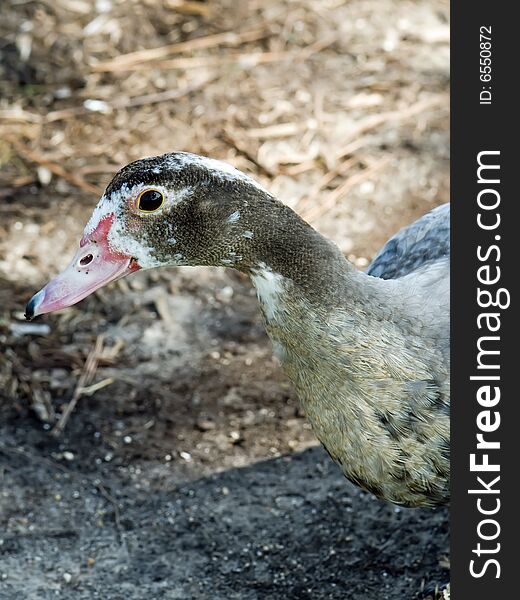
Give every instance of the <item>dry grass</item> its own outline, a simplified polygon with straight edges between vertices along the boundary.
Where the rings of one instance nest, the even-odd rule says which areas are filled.
[[[0,110],[2,180],[5,195],[31,183],[47,185],[58,178],[96,197],[113,171],[130,160],[179,148],[222,158],[256,175],[294,207],[313,204],[307,215],[318,221],[360,183],[393,178],[394,167],[389,163],[382,174],[372,167],[384,157],[397,159],[402,142],[418,146],[425,132],[430,140],[445,137],[447,118],[447,57],[448,49],[447,2],[437,0],[437,13],[421,2],[377,0],[346,2],[336,0],[254,1],[237,3],[232,1],[183,2],[58,0],[52,3],[6,2],[3,7],[2,34],[3,77]],[[402,195],[424,193],[425,184],[413,190],[402,189]],[[446,149],[438,146],[436,160],[446,158]],[[355,158],[347,170],[340,168],[346,158]],[[74,193],[63,184],[61,192]],[[318,206],[325,197],[325,209]]]

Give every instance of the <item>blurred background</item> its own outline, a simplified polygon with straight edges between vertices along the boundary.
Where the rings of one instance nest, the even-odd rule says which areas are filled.
[[[226,160],[254,177],[340,246],[347,257],[362,270],[389,236],[449,197],[449,2],[445,0],[3,0],[0,5],[0,483],[0,527],[15,547],[0,544],[0,598],[46,598],[51,589],[62,598],[174,598],[289,597],[299,581],[298,598],[346,598],[346,588],[358,598],[411,598],[430,582],[446,578],[448,544],[444,513],[397,511],[348,486],[318,450],[300,454],[317,443],[284,376],[272,357],[250,283],[235,272],[216,269],[182,269],[140,273],[106,288],[68,310],[25,324],[23,313],[26,300],[71,259],[90,213],[114,172],[130,160],[180,149]],[[229,472],[273,458],[272,502],[303,485],[299,477],[321,476],[321,492],[314,491],[322,526],[332,525],[306,554],[291,533],[313,523],[306,492],[301,503],[285,500],[286,530],[272,515],[263,523],[268,541],[259,538],[255,516],[245,510],[238,531],[205,529],[212,520],[206,484],[217,494],[224,514],[235,514],[251,501],[251,493]],[[137,558],[130,544],[130,521],[158,511],[150,498],[174,495],[189,513],[190,482],[200,482],[200,547],[178,572],[163,575],[151,543],[172,524],[167,514],[134,530],[149,570],[134,581],[127,569]],[[350,534],[359,525],[335,499],[357,503],[371,533]],[[293,479],[280,477],[290,456],[310,456]],[[256,542],[245,553],[233,542],[239,534]],[[320,555],[327,544],[340,560],[337,567]],[[56,535],[66,524],[81,523],[81,533]],[[224,571],[219,553],[233,553],[234,567]],[[237,493],[213,478],[226,470]],[[231,571],[244,590],[233,597],[229,584]],[[187,526],[174,532],[177,540],[190,531],[189,514],[180,510]],[[208,573],[197,588],[191,568]],[[221,538],[222,550],[208,550],[209,539]],[[118,597],[122,581],[134,586]],[[401,530],[397,548],[391,527]],[[157,553],[164,555],[172,536]],[[347,574],[339,564],[352,564]]]

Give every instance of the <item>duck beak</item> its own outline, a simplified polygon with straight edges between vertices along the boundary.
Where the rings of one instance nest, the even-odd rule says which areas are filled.
[[[81,240],[80,247],[68,267],[31,298],[27,304],[25,315],[27,320],[32,320],[35,316],[69,307],[83,299],[99,288],[140,268],[136,260],[111,248],[108,239],[108,232],[115,216],[111,215],[101,221],[97,228],[90,234]]]

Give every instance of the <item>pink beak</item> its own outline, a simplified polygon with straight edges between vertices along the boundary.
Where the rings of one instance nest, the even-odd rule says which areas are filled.
[[[38,315],[69,307],[83,299],[99,288],[140,268],[136,260],[131,257],[112,250],[108,241],[108,235],[115,216],[109,215],[101,220],[95,230],[80,241],[80,247],[69,266],[30,299],[27,304],[25,316],[29,320]]]

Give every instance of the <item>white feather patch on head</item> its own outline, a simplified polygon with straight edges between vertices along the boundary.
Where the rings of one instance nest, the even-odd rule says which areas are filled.
[[[265,193],[270,194],[265,188],[252,178],[234,167],[228,163],[218,160],[190,153],[182,152],[176,152],[170,161],[169,168],[174,169],[183,168],[191,165],[195,165],[207,170],[224,180],[231,181],[241,181],[257,188]]]
[[[150,188],[157,190],[163,194],[166,201],[160,209],[146,218],[150,218],[177,205],[186,199],[192,194],[192,187],[186,187],[179,190],[170,190],[163,186],[138,184],[131,187],[124,183],[119,189],[111,193],[110,196],[103,195],[94,210],[84,230],[84,235],[88,235],[94,231],[102,219],[111,214],[117,215],[121,213],[122,209],[129,199],[138,195],[140,191]]]
[[[281,275],[273,271],[262,262],[256,268],[252,270],[251,280],[256,289],[258,299],[263,309],[267,319],[273,319],[280,310],[281,306],[281,302],[284,296],[286,289],[286,279]]]
[[[93,212],[84,229],[84,235],[89,235],[97,228],[102,219],[110,215],[116,216],[108,234],[108,243],[112,249],[136,258],[141,268],[145,269],[159,266],[163,264],[153,256],[153,248],[136,239],[124,229],[121,217],[124,207],[130,198],[135,197],[143,190],[152,187],[163,193],[166,200],[163,206],[155,213],[143,217],[143,219],[154,218],[154,216],[178,204],[184,200],[191,194],[192,188],[188,187],[178,190],[172,191],[162,186],[153,186],[140,184],[130,187],[124,183],[119,189],[113,192],[109,196],[103,195]],[[173,235],[168,241],[173,245],[177,242]]]
[[[98,203],[84,229],[84,235],[89,235],[95,230],[101,221],[103,219],[107,216],[112,214],[117,215],[119,209],[121,205],[121,197],[126,194],[128,188],[125,184],[119,191],[112,193],[110,197],[103,195]]]

